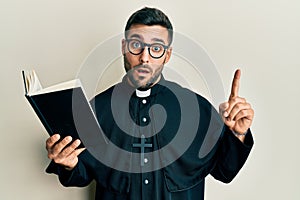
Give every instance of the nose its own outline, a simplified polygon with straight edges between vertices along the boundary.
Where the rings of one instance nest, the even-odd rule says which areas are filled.
[[[145,47],[140,55],[140,62],[143,63],[148,63],[150,58],[149,49],[148,48],[150,47]]]

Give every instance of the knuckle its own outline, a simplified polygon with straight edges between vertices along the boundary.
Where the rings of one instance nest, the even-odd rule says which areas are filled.
[[[235,97],[234,99],[230,99],[228,103],[229,103],[229,108],[228,106],[229,110],[234,104],[235,106],[236,99],[235,101]]]
[[[241,110],[242,106],[241,102],[240,104],[239,102],[238,105],[237,103],[235,107],[237,110]]]
[[[253,117],[255,113],[253,109],[250,109],[250,112]]]
[[[246,110],[242,110],[241,113],[242,117],[243,116],[247,115],[247,111]]]
[[[46,141],[46,147],[50,147],[52,143],[50,138],[49,137]]]
[[[247,103],[247,104],[250,110],[251,108],[252,110],[252,105],[249,103]]]
[[[241,102],[240,97],[236,97],[232,100],[234,100],[234,104],[237,104]]]
[[[71,151],[71,147],[67,147],[67,149],[66,147],[62,153],[64,156],[67,155],[71,154],[72,150]]]
[[[62,163],[62,159],[60,158],[54,158],[53,161],[58,164]]]
[[[246,99],[242,97],[239,97],[235,100],[238,102],[245,103],[246,101]]]
[[[237,97],[233,97],[230,99],[231,100],[229,101],[233,103],[236,102]]]
[[[56,163],[57,163],[61,164],[65,162],[66,158],[67,157],[63,156],[61,154],[57,156],[52,160]]]
[[[223,109],[223,105],[221,103],[219,106],[219,111],[222,111]]]
[[[52,160],[54,158],[53,154],[49,153],[48,153],[47,157]]]

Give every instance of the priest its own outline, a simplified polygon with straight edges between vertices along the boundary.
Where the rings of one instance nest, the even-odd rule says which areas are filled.
[[[197,200],[204,199],[204,191],[205,177],[210,174],[217,180],[228,183],[235,177],[246,161],[253,145],[253,140],[250,128],[254,114],[250,104],[243,98],[239,97],[238,93],[241,71],[237,70],[234,75],[230,96],[228,100],[219,106],[219,113],[204,97],[165,79],[162,73],[165,64],[170,60],[172,52],[173,28],[171,22],[163,12],[155,8],[146,7],[132,14],[126,24],[124,38],[121,42],[126,73],[121,82],[100,93],[91,101],[104,138],[109,142],[79,148],[80,140],[72,141],[71,137],[60,138],[59,133],[48,138],[46,142],[48,157],[52,160],[46,171],[58,175],[60,182],[65,186],[74,186],[83,187],[89,185],[94,179],[96,183],[96,200],[183,200]]]

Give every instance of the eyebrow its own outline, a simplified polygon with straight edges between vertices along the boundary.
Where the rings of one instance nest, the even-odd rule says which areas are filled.
[[[158,38],[154,38],[150,40],[157,42],[160,42],[164,44],[165,44],[164,40]]]
[[[159,42],[163,44],[165,44],[164,40],[163,40],[159,38],[152,38],[151,40],[155,42]],[[144,38],[142,37],[138,34],[134,34],[129,37],[131,38],[136,38],[140,39]]]
[[[142,37],[138,34],[134,34],[130,36],[130,38],[134,38],[132,37],[142,39]]]

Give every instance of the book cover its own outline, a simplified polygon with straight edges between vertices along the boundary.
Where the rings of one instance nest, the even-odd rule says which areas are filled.
[[[76,80],[69,82],[62,83],[58,85],[43,89],[40,84],[36,75],[35,72],[27,72],[23,71],[23,76],[25,88],[25,96],[48,133],[51,135],[58,133],[63,138],[66,136],[72,136],[73,140],[77,139],[81,139],[82,143],[80,147],[82,147],[86,144],[93,145],[95,135],[99,135],[101,138],[101,129],[94,113],[81,85],[79,80]]]

